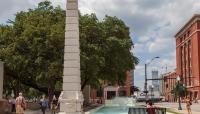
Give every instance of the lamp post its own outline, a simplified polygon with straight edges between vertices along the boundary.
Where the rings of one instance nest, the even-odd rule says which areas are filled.
[[[179,93],[180,87],[180,76],[179,76],[176,78],[178,83],[177,82],[178,86],[177,84],[178,88],[178,99],[179,105],[178,110],[182,110],[180,99],[180,93],[179,95],[180,91]]]
[[[154,60],[158,58],[161,58],[157,56],[157,57],[152,58],[150,62],[146,63],[145,64],[145,77],[144,90],[145,96],[147,100],[147,92],[148,94],[147,87],[147,66]]]

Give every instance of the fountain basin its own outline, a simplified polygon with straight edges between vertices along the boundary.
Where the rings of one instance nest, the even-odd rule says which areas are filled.
[[[126,97],[127,98],[121,97],[123,98],[118,97],[114,98],[115,99],[105,101],[105,106],[100,108],[99,109],[95,111],[90,113],[91,114],[147,114],[146,109],[146,108],[147,107],[143,106],[136,105],[135,99]],[[166,108],[156,108],[156,114],[166,114]]]
[[[130,107],[122,107],[118,106],[114,107],[112,106],[108,106],[110,107],[103,107],[96,111],[97,112],[93,112],[90,114],[128,114],[129,108]]]

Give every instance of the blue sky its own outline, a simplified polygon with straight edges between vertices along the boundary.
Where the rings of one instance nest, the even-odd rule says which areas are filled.
[[[160,58],[151,63],[148,67],[148,76],[150,79],[152,70],[158,70],[160,74],[166,72],[165,68],[167,65],[167,72],[174,71],[176,62],[175,59],[175,40],[174,36],[177,31],[196,13],[200,12],[200,0],[79,0],[79,8],[82,13],[96,13],[99,18],[103,18],[107,13],[107,15],[116,16],[123,20],[130,28],[131,32],[131,37],[135,45],[134,50],[130,50],[140,59],[140,64],[136,67],[135,72],[135,84],[141,88],[143,88],[144,84],[144,64],[150,61],[154,56],[159,56]],[[36,7],[37,3],[38,3],[44,0],[0,0],[0,24],[5,24],[8,19],[13,19],[16,12]],[[55,6],[60,5],[64,10],[66,1],[67,0],[50,0]]]

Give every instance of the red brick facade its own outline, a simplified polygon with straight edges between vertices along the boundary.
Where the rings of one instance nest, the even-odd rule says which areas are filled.
[[[175,35],[176,39],[176,53],[177,69],[176,73],[181,76],[182,80],[182,83],[186,86],[188,93],[192,98],[196,98],[200,99],[200,15],[194,15],[179,32]]]
[[[123,93],[124,96],[129,96],[130,98],[131,94],[132,78],[132,71],[127,71],[126,76],[125,85],[123,86],[117,84],[113,85],[110,85],[108,81],[104,81],[104,83],[102,87],[103,87],[103,95],[102,97],[98,96],[97,92],[99,92],[95,89],[92,89],[91,87],[90,94],[90,101],[93,103],[95,103],[101,99],[103,100],[113,98],[115,96],[120,96],[120,93]],[[110,94],[115,94],[113,95],[108,95]]]
[[[164,86],[162,86],[164,91],[163,91],[165,98],[165,100],[171,102],[175,102],[176,100],[172,94],[171,93],[171,92],[175,86],[176,84],[176,80],[177,76],[176,72],[171,72],[173,73],[169,72],[171,73],[167,73],[163,75],[164,79],[165,79],[163,85]]]
[[[187,91],[187,95],[191,97],[192,99],[196,98],[200,100],[200,15],[194,15],[178,32],[175,36],[176,42],[176,74],[172,75],[170,74],[168,77],[180,76],[181,78],[181,83],[182,83],[186,86],[188,93]],[[170,95],[169,91],[171,87],[170,86],[174,87],[173,83],[167,81],[164,84],[169,86],[169,88],[165,88],[166,94],[166,99],[171,100],[169,101],[173,100],[171,96]]]

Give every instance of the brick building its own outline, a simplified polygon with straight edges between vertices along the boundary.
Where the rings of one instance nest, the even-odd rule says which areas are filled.
[[[110,82],[106,81],[105,80],[104,87],[104,99],[110,99],[116,96],[130,96],[131,94],[132,78],[132,71],[127,71],[126,75],[126,79],[123,85],[117,85],[119,84],[112,85],[108,83]]]
[[[171,92],[175,86],[177,82],[176,83],[176,79],[178,75],[177,76],[176,72],[168,72],[170,73],[166,73],[162,75],[164,79],[167,79],[162,81],[164,82],[162,83],[163,85],[162,84],[163,94],[164,96],[166,101],[173,102],[177,101],[176,100],[174,96],[173,97],[173,93],[172,95]]]
[[[200,15],[198,14],[199,15],[195,15],[181,28],[175,36],[176,40],[176,68],[177,66],[176,74],[180,76],[181,78],[182,83],[186,86],[188,93],[186,94],[192,97],[190,98],[196,98],[200,99]]]
[[[112,85],[107,81],[103,81],[103,84],[101,90],[98,90],[94,88],[89,87],[91,86],[86,86],[83,92],[84,96],[84,99],[88,101],[86,102],[90,102],[95,103],[100,101],[100,99],[104,101],[104,100],[114,98],[112,97],[119,96],[126,96],[130,97],[131,95],[131,88],[133,80],[132,75],[133,77],[133,71],[131,70],[132,71],[127,71],[126,75],[126,79],[123,85],[117,85],[119,84]]]

